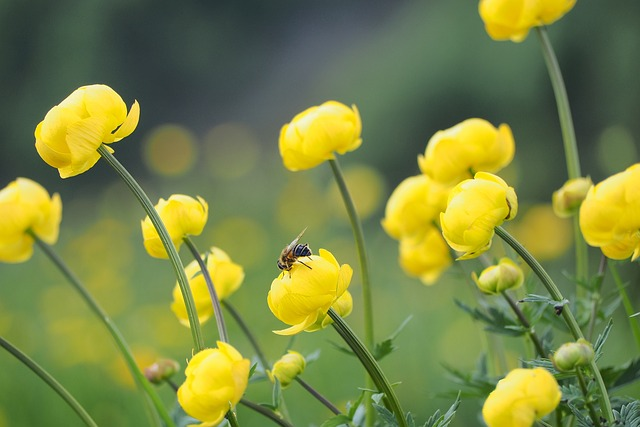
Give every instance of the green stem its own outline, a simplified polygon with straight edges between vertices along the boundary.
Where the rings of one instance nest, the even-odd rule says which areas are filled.
[[[533,343],[537,353],[540,357],[544,358],[548,357],[540,340],[533,328],[524,314],[520,309],[516,303],[506,292],[502,292],[503,296],[519,320],[523,327],[528,330],[528,334]]]
[[[328,314],[334,322],[333,325],[336,330],[358,358],[369,374],[373,382],[380,392],[384,393],[384,399],[388,407],[395,417],[399,427],[408,427],[404,414],[399,401],[394,391],[379,365],[373,356],[366,347],[359,339],[344,320],[332,309],[329,309]]]
[[[604,277],[607,264],[607,256],[602,255],[598,270],[593,287],[590,288],[590,292],[592,303],[591,315],[589,319],[586,336],[590,342],[593,336],[599,307],[601,300],[601,296],[600,292]]]
[[[225,322],[220,305],[220,301],[208,269],[197,248],[189,236],[185,236],[183,240],[189,249],[200,268],[208,289],[212,303],[220,341],[227,343],[230,341],[229,340]]]
[[[619,293],[621,297],[625,312],[628,318],[629,324],[635,339],[637,347],[640,349],[640,327],[637,318],[633,317],[635,312],[627,292],[619,274],[617,267],[614,263],[609,263],[609,268]]]
[[[268,418],[275,423],[283,427],[293,427],[293,425],[279,416],[277,414],[265,407],[254,403],[244,398],[240,400],[240,404],[241,404],[264,416]]]
[[[137,384],[144,390],[162,419],[167,426],[175,426],[165,407],[161,399],[154,388],[149,382],[139,368],[125,339],[113,321],[83,285],[81,282],[52,248],[41,240],[34,233],[29,232],[38,246],[63,275],[77,292],[110,333]]]
[[[315,398],[332,412],[336,415],[340,415],[341,411],[327,399],[310,385],[298,376],[297,375],[296,381],[308,392]]]
[[[583,374],[580,368],[576,368],[576,374],[580,388],[583,394],[585,401],[585,403],[588,409],[590,416],[595,427],[601,427],[600,420],[596,412],[592,402],[589,397],[588,392],[588,388]]]
[[[364,322],[364,340],[366,347],[370,350],[374,348],[374,335],[373,312],[371,285],[366,248],[363,230],[361,222],[356,210],[355,205],[347,187],[346,183],[337,158],[329,161],[335,180],[343,200],[349,219],[353,233],[361,272]],[[373,426],[375,415],[374,407],[370,404],[366,404],[366,425],[370,427]],[[370,377],[366,375],[365,380],[367,387],[371,388],[372,385]]]
[[[221,305],[226,308],[229,313],[234,319],[246,337],[249,341],[254,350],[263,369],[266,370],[269,366],[268,362],[260,346],[255,337],[251,331],[248,326],[239,313],[228,301],[221,301]]]
[[[79,417],[83,421],[86,426],[93,427],[97,427],[96,423],[86,411],[72,395],[52,376],[34,361],[21,351],[3,338],[0,336],[0,345],[22,363],[38,376],[58,394]]]
[[[228,421],[230,426],[233,427],[239,427],[239,424],[235,413],[231,408],[227,413],[225,417]]]
[[[191,326],[190,329],[193,341],[195,353],[203,350],[205,346],[193,298],[184,269],[182,262],[163,222],[146,194],[140,186],[119,161],[107,150],[103,144],[97,151],[113,169],[117,172],[139,201],[156,229],[168,255],[177,278],[178,284],[184,300],[189,321]]]
[[[522,259],[529,265],[532,270],[538,277],[553,299],[557,301],[563,301],[565,298],[546,271],[534,257],[514,238],[505,230],[501,227],[496,227],[495,232],[500,237],[519,254]],[[600,393],[602,410],[611,424],[614,419],[613,412],[604,381],[595,361],[591,361],[590,366],[596,381]],[[562,312],[563,318],[575,340],[585,337],[580,328],[568,305],[564,305]]]

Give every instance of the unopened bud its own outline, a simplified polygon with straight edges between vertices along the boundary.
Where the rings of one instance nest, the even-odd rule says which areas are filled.
[[[472,276],[479,289],[483,292],[489,294],[497,294],[512,288],[516,288],[522,285],[524,281],[524,274],[521,268],[509,258],[502,258],[497,265],[490,266],[481,272],[479,278],[474,272]]]
[[[180,368],[179,362],[169,359],[161,359],[144,369],[144,375],[151,383],[155,384],[159,384],[168,379],[176,373]]]
[[[305,368],[306,364],[304,357],[299,353],[290,349],[287,354],[281,357],[273,366],[273,370],[267,372],[271,381],[275,381],[277,377],[283,389],[287,387],[295,380],[298,375],[302,374]]]
[[[553,193],[552,198],[552,204],[554,212],[558,217],[565,218],[573,216],[579,209],[582,202],[585,198],[589,189],[590,189],[593,184],[589,177],[582,177],[568,180],[561,188]]]
[[[551,358],[555,367],[560,371],[572,371],[578,367],[590,364],[594,357],[594,351],[591,343],[582,338],[578,340],[579,341],[566,343],[559,347],[555,353]]]

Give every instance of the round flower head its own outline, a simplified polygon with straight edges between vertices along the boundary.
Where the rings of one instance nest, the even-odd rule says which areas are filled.
[[[324,249],[319,249],[319,255],[313,255],[304,258],[304,265],[297,262],[293,265],[291,270],[282,272],[272,283],[267,300],[269,308],[277,318],[292,327],[274,332],[281,335],[292,335],[305,330],[309,331],[318,329],[316,322],[320,319],[321,323],[328,311],[347,290],[353,273],[351,267],[347,264],[340,265],[332,254]]]
[[[553,193],[552,198],[552,204],[554,212],[556,215],[562,218],[567,218],[572,216],[577,213],[582,202],[593,184],[589,177],[570,179],[558,190]]]
[[[239,402],[247,387],[250,367],[250,361],[246,359],[230,344],[218,341],[217,344],[218,348],[206,349],[196,354],[189,362],[185,371],[186,377],[185,381],[178,390],[177,395],[178,401],[187,414],[203,422],[200,426],[216,426],[221,422],[231,406],[235,406]]]
[[[98,160],[100,156],[97,150],[102,144],[112,144],[131,134],[137,126],[140,112],[139,104],[135,100],[128,114],[126,105],[120,96],[108,86],[96,84],[79,88],[47,113],[43,121],[38,124],[35,130],[35,146],[38,153],[47,164],[58,169],[61,177],[66,178],[80,174],[91,168]]]
[[[575,342],[571,342],[561,345],[551,358],[554,365],[561,372],[573,371],[580,366],[588,366],[595,357],[593,346],[582,337]]]
[[[633,261],[640,256],[640,205],[640,188],[638,184],[640,180],[640,164],[635,164],[624,171],[608,178],[591,188],[588,193],[580,208],[579,221],[581,230],[586,242],[592,246],[600,247],[603,253],[609,258],[621,260],[631,257]]]
[[[231,261],[230,257],[222,250],[213,246],[206,255],[206,265],[213,283],[219,300],[221,301],[227,298],[240,287],[245,275],[242,267]],[[204,276],[201,272],[199,264],[194,260],[184,268],[188,279],[200,323],[204,323],[214,314],[212,302]],[[171,309],[182,324],[189,327],[189,320],[180,287],[176,284],[173,291],[173,301]]]
[[[293,172],[312,168],[327,160],[335,158],[334,152],[341,154],[357,149],[361,143],[361,120],[357,109],[354,104],[351,109],[345,105],[335,101],[327,101],[321,105],[312,107],[295,116],[292,121],[282,127],[279,139],[279,149],[285,167]]]
[[[162,220],[176,248],[179,249],[183,238],[188,235],[199,235],[206,224],[208,217],[208,205],[205,200],[198,196],[197,199],[184,195],[178,194],[174,194],[167,200],[161,198],[155,208]],[[169,258],[156,229],[148,216],[141,223],[144,247],[151,256],[157,258]]]
[[[490,173],[478,172],[473,179],[469,179],[460,183],[450,192],[446,211],[441,214],[440,219],[443,236],[451,248],[464,254],[459,259],[466,259],[475,258],[490,247],[495,227],[500,226],[504,221],[512,219],[516,216],[518,206],[517,197],[513,188],[508,186],[506,182],[499,177]]]
[[[499,381],[494,391],[490,393],[483,406],[482,412],[484,420],[489,427],[531,427],[535,421],[540,419],[554,410],[560,402],[561,394],[557,381],[549,372],[542,368],[537,367],[532,369],[514,369],[506,377]]]
[[[443,272],[451,265],[452,261],[450,250],[439,229],[432,225],[422,233],[414,236],[402,238],[399,245],[399,261],[402,268],[408,275],[418,277],[426,285],[430,285],[434,284]]]
[[[497,128],[485,120],[477,118],[473,118],[464,121],[451,128],[436,132],[428,142],[424,156],[420,155],[417,161],[422,172],[434,180],[447,185],[454,185],[465,179],[471,178],[473,173],[481,171],[494,173],[505,167],[512,161],[515,151],[515,144],[510,127],[503,123]]]
[[[62,209],[61,199],[57,193],[51,196],[41,185],[27,178],[18,178],[0,191],[0,261],[14,263],[26,261],[32,256],[34,240],[30,232],[46,243],[53,244],[57,241],[61,219]]]
[[[275,382],[275,378],[277,378],[283,388],[287,388],[297,377],[303,373],[306,365],[305,358],[299,353],[290,349],[287,354],[281,357],[273,366],[272,370],[266,372],[272,382]]]
[[[498,294],[510,289],[520,287],[524,281],[524,274],[521,268],[509,258],[502,258],[498,264],[490,266],[483,270],[478,278],[474,271],[472,277],[480,290],[487,294]]]

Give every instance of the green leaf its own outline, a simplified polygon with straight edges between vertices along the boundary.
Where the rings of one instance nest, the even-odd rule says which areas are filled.
[[[636,400],[626,405],[622,406],[619,412],[614,410],[614,416],[616,421],[616,425],[628,427],[640,427],[640,401]]]
[[[276,411],[279,407],[282,397],[281,390],[281,386],[280,382],[278,378],[274,377],[274,382],[272,394],[272,405]]]
[[[353,402],[353,405],[351,402],[347,402],[346,409],[347,407],[347,413],[350,419],[353,419],[359,406],[361,405],[364,398],[366,394],[363,390],[357,400]]]
[[[456,391],[456,393],[460,393],[462,397],[485,398],[495,388],[498,378],[492,378],[477,372],[470,373],[461,371],[449,366],[442,364],[443,368],[451,375],[453,381],[467,388],[469,390]],[[456,396],[454,394],[450,396]]]
[[[454,402],[448,410],[444,415],[440,415],[440,411],[438,409],[427,421],[423,427],[448,427],[451,422],[455,416],[457,410],[461,402],[460,397],[460,392],[459,392]]]
[[[607,388],[612,389],[618,388],[634,382],[640,379],[640,358],[636,358],[623,365],[616,367],[606,367],[601,369],[601,373],[607,387]]]
[[[351,420],[347,415],[341,414],[336,416],[335,416],[323,422],[320,427],[329,427],[348,426],[351,424]]]
[[[607,339],[611,331],[613,324],[613,320],[610,318],[602,333],[598,337],[593,345],[594,349],[595,356],[595,360],[598,360],[602,355],[602,350],[603,346]]]
[[[373,406],[375,408],[378,415],[378,419],[380,427],[398,427],[398,423],[394,414],[385,407],[374,403]]]
[[[329,342],[334,348],[335,349],[345,354],[352,356],[356,356],[350,348],[346,347],[332,341],[329,341]]]
[[[549,297],[540,295],[533,294],[529,294],[518,302],[525,302],[544,303],[553,306],[556,313],[556,315],[560,315],[565,305],[569,304],[569,300],[565,299],[561,301],[556,301]]]
[[[375,359],[379,361],[383,358],[391,353],[397,349],[393,342],[404,328],[409,322],[413,316],[411,315],[406,318],[394,332],[387,338],[381,342],[376,344],[374,348],[372,353]]]
[[[472,318],[485,324],[485,330],[495,333],[517,337],[525,334],[529,331],[522,327],[520,323],[504,310],[487,305],[484,306],[482,310],[478,308],[472,308],[458,300],[454,300],[455,304],[464,311],[468,313]]]

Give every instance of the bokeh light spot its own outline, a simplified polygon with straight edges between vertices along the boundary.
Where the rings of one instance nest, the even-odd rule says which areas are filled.
[[[189,130],[182,126],[173,124],[164,124],[153,129],[145,138],[143,148],[143,159],[149,170],[159,175],[168,176],[177,176],[182,175],[191,170],[197,157],[197,148],[195,136]]]
[[[380,206],[386,191],[386,184],[384,179],[380,173],[375,169],[366,165],[354,165],[344,169],[344,177],[357,210],[362,219],[370,217]],[[333,180],[332,184],[329,188],[327,195],[328,203],[333,207],[335,214],[344,219],[347,219],[347,213],[337,186]]]
[[[254,220],[246,217],[234,216],[225,219],[217,223],[210,232],[208,241],[211,242],[211,246],[219,247],[229,255],[233,261],[245,268],[256,265],[262,262],[267,254],[268,240],[267,233],[263,226]]]
[[[257,137],[248,127],[240,123],[224,123],[213,128],[205,135],[204,142],[204,155],[206,167],[212,176],[223,179],[235,179],[244,176],[256,166],[260,155],[260,149]]]
[[[529,250],[530,253],[540,261],[552,259],[559,257],[572,245],[572,227],[570,221],[557,217],[553,211],[551,204],[539,204],[530,207],[521,215],[519,215],[519,220],[510,227],[511,232],[518,241]]]
[[[625,127],[616,125],[606,128],[601,134],[598,140],[597,146],[598,158],[602,169],[606,175],[611,175],[623,170],[637,162],[638,154],[634,139],[630,131]]]

